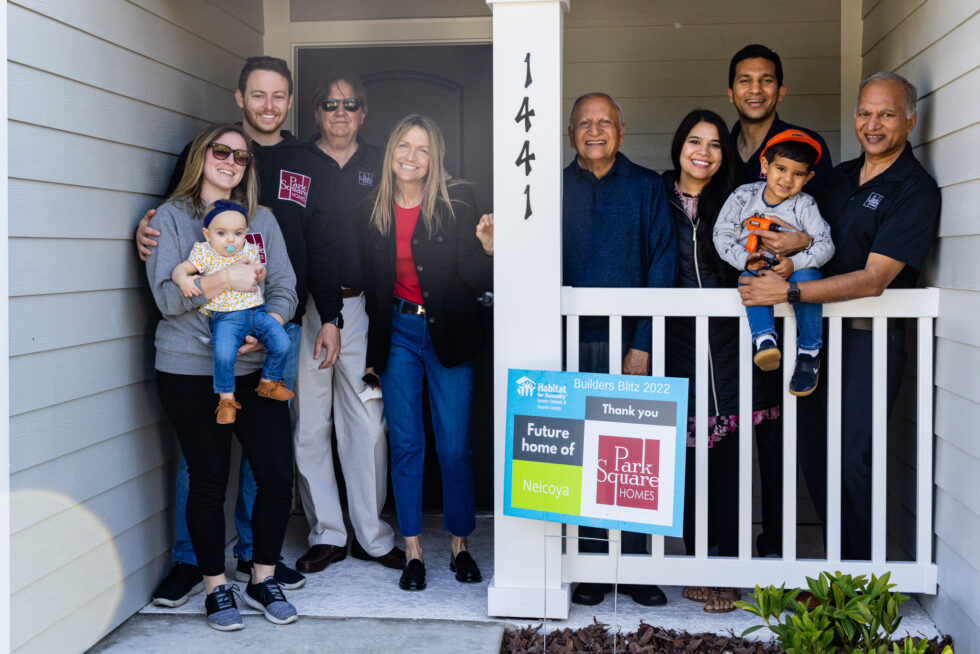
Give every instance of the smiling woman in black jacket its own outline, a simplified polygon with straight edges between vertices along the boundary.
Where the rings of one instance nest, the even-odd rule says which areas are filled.
[[[476,297],[491,285],[494,221],[491,214],[478,219],[472,190],[458,183],[447,188],[443,163],[445,148],[441,130],[430,118],[410,114],[396,125],[387,145],[381,168],[381,179],[367,223],[367,306],[370,319],[367,364],[380,375],[391,448],[392,482],[401,534],[405,537],[407,562],[398,585],[405,590],[423,590],[426,585],[420,540],[425,434],[422,419],[422,384],[427,380],[434,433],[442,476],[445,526],[452,536],[450,567],[459,582],[477,582],[483,579],[477,565],[468,552],[466,538],[475,527],[470,435],[474,360],[484,344]]]
[[[736,288],[737,272],[722,261],[715,250],[711,236],[720,209],[734,185],[735,152],[723,119],[715,112],[695,109],[683,119],[674,136],[670,155],[674,168],[663,175],[678,237],[678,269],[677,286],[689,288]],[[708,378],[708,537],[709,555],[738,556],[738,433],[739,381],[738,318],[713,318],[709,321]],[[694,446],[696,332],[694,318],[672,318],[667,321],[666,375],[691,379],[689,390],[687,438],[689,448]],[[759,429],[779,427],[779,397],[761,376],[755,376],[753,397],[753,423]],[[682,592],[685,597],[706,603],[705,610],[711,612],[731,611],[738,589],[689,587]],[[689,449],[686,461],[685,506],[694,508],[695,470],[693,451]],[[687,510],[684,516],[684,540],[688,554],[693,554],[695,511]],[[779,495],[781,483],[762,490],[765,495]]]

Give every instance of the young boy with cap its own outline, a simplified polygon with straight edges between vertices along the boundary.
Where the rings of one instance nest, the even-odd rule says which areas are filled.
[[[801,189],[814,176],[813,168],[823,155],[821,145],[809,135],[799,130],[789,129],[774,135],[765,145],[760,156],[762,171],[766,176],[765,181],[746,184],[735,189],[723,205],[713,232],[713,240],[720,257],[745,275],[755,275],[754,271],[768,267],[790,282],[789,301],[793,305],[798,327],[798,353],[795,370],[790,382],[790,393],[799,396],[810,395],[817,386],[819,377],[819,351],[822,346],[822,304],[800,303],[796,282],[821,279],[819,270],[834,254],[829,225],[824,221],[813,198]],[[772,306],[745,307],[756,350],[753,362],[763,370],[778,369],[780,359]],[[754,247],[752,229],[800,231],[810,236],[810,244],[806,249],[789,257],[782,257]]]

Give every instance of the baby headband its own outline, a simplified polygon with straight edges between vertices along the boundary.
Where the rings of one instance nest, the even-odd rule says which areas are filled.
[[[242,214],[248,223],[248,212],[245,207],[233,201],[227,200],[219,200],[213,203],[213,207],[204,217],[203,222],[203,226],[207,228],[215,216],[226,211],[236,211]]]
[[[760,156],[760,161],[764,157],[767,150],[772,146],[778,143],[793,141],[803,143],[809,145],[816,151],[817,155],[814,165],[819,161],[822,155],[822,149],[819,142],[804,132],[794,129],[788,129],[776,134],[766,143]]]

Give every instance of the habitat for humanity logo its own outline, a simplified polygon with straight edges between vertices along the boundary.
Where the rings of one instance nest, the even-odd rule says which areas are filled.
[[[524,397],[529,397],[533,394],[536,387],[536,383],[526,376],[524,376],[517,380],[516,379],[517,390],[518,394]]]

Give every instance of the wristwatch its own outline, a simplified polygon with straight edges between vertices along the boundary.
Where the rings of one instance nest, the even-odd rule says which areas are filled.
[[[797,282],[793,281],[789,281],[789,287],[787,291],[787,302],[791,304],[795,304],[800,302],[800,291]]]

